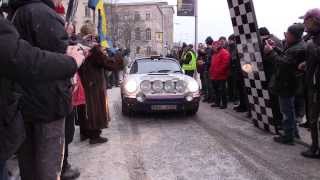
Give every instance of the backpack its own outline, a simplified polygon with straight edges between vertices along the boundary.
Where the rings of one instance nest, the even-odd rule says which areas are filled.
[[[19,104],[19,100],[22,95],[15,93],[15,86],[14,82],[4,78],[0,77],[0,160],[6,160],[10,158],[13,154],[17,152],[18,149],[23,142],[26,136],[25,132],[24,123],[22,116],[20,112]]]

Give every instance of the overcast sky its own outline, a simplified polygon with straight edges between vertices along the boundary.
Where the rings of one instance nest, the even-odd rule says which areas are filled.
[[[259,27],[266,26],[273,33],[283,39],[283,32],[285,32],[288,26],[295,22],[302,22],[297,18],[303,15],[308,9],[320,7],[320,0],[253,0],[256,12]],[[227,0],[198,0],[199,8],[198,6],[199,16],[199,42],[202,42],[209,35],[216,39],[222,36],[227,36],[231,34],[233,30],[232,27],[227,2]],[[175,25],[174,42],[185,41],[189,43],[194,42],[194,17],[175,17],[174,20]],[[151,0],[118,0],[118,2],[138,2],[149,1]],[[176,5],[177,0],[167,0],[169,4]]]

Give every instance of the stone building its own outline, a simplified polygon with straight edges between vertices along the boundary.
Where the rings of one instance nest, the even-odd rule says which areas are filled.
[[[76,15],[73,23],[75,24],[77,33],[79,32],[81,27],[86,20],[89,20],[93,22],[97,21],[97,13],[95,13],[92,9],[88,8],[88,0],[78,0],[78,5]],[[65,11],[67,11],[68,5],[69,0],[64,0],[62,1],[64,8],[65,6]]]
[[[166,55],[173,47],[173,22],[174,8],[166,2],[150,2],[128,3],[114,3],[118,1],[109,0],[105,0],[105,7],[107,15],[108,25],[108,35],[118,47],[125,48],[129,48],[131,51],[131,57],[137,57],[155,55]],[[78,6],[74,22],[75,23],[77,32],[79,32],[81,26],[86,20],[90,20],[97,24],[97,12],[95,12],[88,7],[88,0],[78,0]],[[64,7],[67,9],[68,0],[63,0]]]
[[[114,43],[118,46],[124,48],[130,48],[132,57],[138,57],[154,55],[166,55],[173,46],[173,19],[174,11],[173,6],[169,6],[167,2],[142,2],[140,3],[118,3],[106,5],[106,10],[111,18],[109,22],[109,33]]]

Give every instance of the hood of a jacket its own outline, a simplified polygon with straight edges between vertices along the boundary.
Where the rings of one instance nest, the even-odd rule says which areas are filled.
[[[53,4],[52,0],[10,0],[10,7],[11,5],[12,9],[17,10],[18,8],[28,4],[35,3],[37,3],[42,2],[48,6],[53,9],[55,8],[54,3]]]

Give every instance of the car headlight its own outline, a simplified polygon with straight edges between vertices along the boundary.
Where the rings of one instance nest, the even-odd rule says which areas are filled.
[[[157,81],[154,81],[152,85],[152,89],[156,92],[161,92],[161,91],[163,88],[163,82],[159,80],[155,80]]]
[[[186,89],[186,86],[184,81],[182,80],[180,80],[176,82],[176,90],[180,93],[184,93]]]
[[[165,82],[164,88],[166,92],[174,92],[175,88],[174,83],[172,80],[169,80]]]
[[[195,81],[189,81],[188,84],[188,90],[193,93],[197,92],[199,90],[199,86],[197,82]]]
[[[145,80],[141,82],[140,87],[143,93],[144,92],[149,92],[151,90],[152,86],[150,81],[146,80]]]
[[[125,90],[129,93],[134,93],[138,88],[137,82],[134,80],[128,80],[125,84]]]

